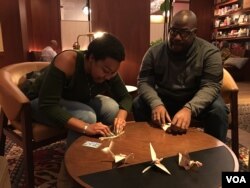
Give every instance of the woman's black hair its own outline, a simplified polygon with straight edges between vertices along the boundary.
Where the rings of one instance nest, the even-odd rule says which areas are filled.
[[[125,58],[125,52],[123,44],[121,43],[119,39],[112,35],[108,33],[104,33],[101,37],[95,38],[93,41],[92,40],[88,46],[87,52],[86,53],[86,57],[89,58],[91,54],[95,59],[96,60],[103,60],[107,58],[108,57],[112,58],[120,62],[124,60]]]

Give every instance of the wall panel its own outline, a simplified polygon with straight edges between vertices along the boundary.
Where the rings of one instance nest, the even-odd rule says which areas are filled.
[[[30,28],[32,31],[32,38],[29,45],[29,50],[41,50],[46,46],[47,46],[50,40],[53,39],[57,40],[60,46],[61,46],[61,29],[60,22],[61,24],[60,13],[60,0],[30,0],[31,12],[31,24]]]
[[[198,19],[197,18],[198,25],[197,36],[198,36],[208,41],[211,41],[211,37],[213,22],[212,17],[213,19],[213,4],[214,0],[207,0],[203,1],[199,0],[190,0],[190,10],[191,10],[196,14]]]
[[[2,27],[2,34],[4,50],[0,55],[0,67],[13,63],[27,61],[27,55],[28,51],[33,50],[40,50],[46,46],[48,42],[52,39],[57,39],[61,47],[60,12],[60,0],[12,0],[8,1],[0,0],[0,20]]]
[[[120,73],[124,80],[126,84],[136,85],[136,78],[138,74],[139,69],[142,58],[149,46],[150,41],[150,1],[146,0],[107,0],[103,1],[97,0],[91,0],[91,4],[92,14],[91,18],[93,31],[103,30],[104,31],[110,32],[117,36],[123,43],[125,47],[126,51],[126,60],[121,64]]]
[[[2,67],[10,63],[11,63],[24,60],[23,54],[22,37],[20,30],[20,26],[21,26],[20,22],[19,11],[19,4],[18,0],[5,1],[1,0],[0,3],[0,20],[2,28],[2,37],[4,49],[4,52],[1,53],[0,58],[1,62],[0,63],[0,67]]]
[[[77,36],[80,34],[84,34],[89,33],[89,22],[85,21],[74,21],[62,20],[61,23],[61,36],[62,46],[62,50],[72,49],[73,47],[73,43],[77,41]],[[89,43],[89,37],[85,36],[83,36],[79,38],[80,48],[81,50],[85,50],[87,47]]]

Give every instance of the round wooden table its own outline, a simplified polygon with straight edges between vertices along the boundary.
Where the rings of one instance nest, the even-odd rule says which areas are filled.
[[[206,157],[205,156],[211,153],[209,149],[224,149],[226,153],[223,157],[231,159],[225,170],[234,171],[239,171],[239,164],[235,155],[228,146],[217,139],[196,128],[190,128],[185,135],[174,135],[168,134],[161,129],[156,127],[153,127],[145,122],[128,122],[124,134],[119,137],[112,139],[114,143],[112,150],[115,154],[121,153],[126,154],[133,153],[135,158],[129,158],[129,161],[118,168],[127,167],[131,165],[146,163],[150,165],[151,157],[149,147],[150,141],[156,152],[158,158],[162,157],[167,158],[176,156],[176,161],[179,152],[186,153],[198,152],[198,156]],[[66,168],[70,176],[80,185],[86,187],[92,187],[86,182],[80,177],[87,175],[112,170],[113,166],[111,155],[106,154],[100,150],[108,146],[111,140],[105,140],[101,141],[100,139],[94,137],[82,136],[75,141],[67,150],[65,156],[65,162]],[[97,148],[82,146],[86,141],[96,142],[101,143],[101,146]],[[218,166],[218,159],[213,159],[215,160],[204,165],[201,169],[212,168],[214,164]],[[184,170],[180,168],[172,171],[180,171],[183,173]],[[204,155],[200,155],[199,151],[202,152],[204,151]],[[171,177],[175,177],[174,172]],[[179,165],[175,164],[173,165],[178,166]],[[224,170],[224,166],[223,168],[220,170]],[[172,167],[177,168],[179,167]]]

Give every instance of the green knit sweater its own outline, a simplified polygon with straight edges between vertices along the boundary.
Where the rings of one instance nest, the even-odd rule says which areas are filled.
[[[77,55],[75,71],[73,76],[67,77],[62,71],[55,67],[53,61],[48,67],[44,74],[37,78],[31,89],[38,93],[39,101],[39,108],[42,113],[58,126],[65,126],[68,120],[73,116],[69,113],[58,104],[61,98],[68,100],[76,101],[88,104],[91,98],[95,97],[98,94],[107,94],[113,98],[118,103],[120,108],[130,112],[131,108],[132,102],[132,97],[128,92],[122,79],[118,74],[110,80],[104,82],[100,84],[94,83],[90,75],[86,74],[84,70],[84,52],[76,51]]]

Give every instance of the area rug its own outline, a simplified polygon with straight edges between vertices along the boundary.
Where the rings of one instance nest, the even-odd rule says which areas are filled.
[[[41,188],[55,188],[56,186],[57,177],[63,157],[65,150],[65,141],[59,141],[48,146],[38,149],[34,152],[35,174],[35,186]],[[7,139],[5,150],[6,157],[9,165],[9,169],[12,187],[13,188],[26,188],[24,180],[23,167],[23,158],[22,149],[14,143]],[[240,171],[247,171],[248,167],[248,154],[249,150],[244,146],[240,145],[240,157],[239,161],[240,165]],[[230,139],[228,139],[226,144],[230,145]]]
[[[35,181],[35,186],[41,188],[56,188],[57,177],[65,151],[65,141],[61,140],[50,145],[40,148],[34,151]],[[5,150],[5,155],[8,162],[9,168],[10,177],[12,186],[12,188],[27,188],[24,181],[25,179],[23,171],[24,171],[23,158],[22,149],[14,143],[7,139]]]
[[[238,107],[238,114],[239,128],[240,128],[248,132],[250,132],[250,104],[239,104]]]

